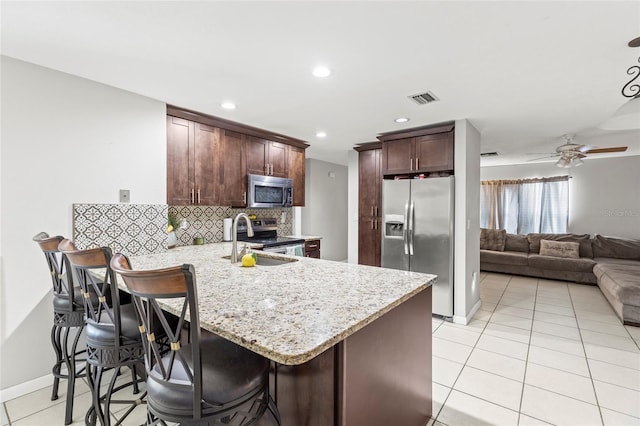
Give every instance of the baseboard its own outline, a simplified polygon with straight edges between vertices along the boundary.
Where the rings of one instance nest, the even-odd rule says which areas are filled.
[[[452,322],[459,324],[466,325],[471,321],[476,312],[480,309],[481,305],[481,300],[478,300],[471,310],[470,313],[465,316],[462,316],[454,315],[452,319]]]
[[[47,374],[47,375],[4,389],[0,389],[0,403],[2,403],[11,400],[52,385],[53,381],[53,374]]]

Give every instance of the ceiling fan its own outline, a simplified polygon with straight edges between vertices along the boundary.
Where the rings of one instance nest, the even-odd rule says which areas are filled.
[[[627,146],[603,148],[598,148],[580,144],[574,142],[575,135],[571,134],[566,134],[561,137],[565,143],[557,147],[554,154],[539,158],[528,160],[529,161],[536,161],[549,158],[560,157],[555,165],[562,168],[577,167],[583,164],[583,159],[589,154],[613,153],[618,152],[624,152],[627,150]]]

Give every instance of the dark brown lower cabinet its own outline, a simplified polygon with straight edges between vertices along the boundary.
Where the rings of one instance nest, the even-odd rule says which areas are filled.
[[[305,257],[316,258],[320,259],[320,240],[318,239],[316,240],[309,240],[305,242]]]
[[[381,266],[381,219],[378,217],[361,217],[359,220],[358,234],[359,232],[358,243],[358,255],[359,253],[358,263],[363,265],[376,266]]]
[[[432,348],[430,331],[432,294],[430,286],[306,363],[298,365],[272,364],[270,388],[279,410],[283,426],[424,426],[432,415]]]

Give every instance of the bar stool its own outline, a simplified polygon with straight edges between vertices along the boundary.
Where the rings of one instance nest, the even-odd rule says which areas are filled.
[[[273,423],[280,425],[280,418],[277,408],[269,394],[269,360],[220,337],[202,339],[199,318],[198,301],[194,267],[190,264],[162,269],[133,271],[126,255],[116,253],[111,261],[112,269],[121,275],[132,296],[138,315],[140,330],[145,348],[145,363],[147,371],[147,405],[152,423],[176,422],[182,424],[232,425],[253,425],[269,410]],[[149,332],[150,327],[149,318],[158,318],[170,340],[170,353],[162,356],[153,332]],[[172,312],[179,313],[179,320],[176,327],[171,326],[157,299],[172,299]],[[183,325],[189,321],[189,334],[187,344],[181,337]]]
[[[78,351],[77,346],[84,327],[84,304],[78,287],[74,287],[72,276],[69,272],[68,261],[65,255],[59,252],[58,245],[64,238],[60,236],[51,237],[43,231],[32,238],[39,245],[45,256],[52,280],[53,288],[53,307],[54,315],[51,333],[51,342],[57,358],[52,370],[54,378],[51,400],[57,400],[60,379],[67,379],[67,389],[64,425],[72,424],[75,383],[77,378],[85,377],[85,367],[77,368],[77,363],[84,363],[86,359],[79,359],[75,357],[84,353],[84,348]],[[63,364],[66,368],[66,375],[62,371]],[[71,345],[68,344],[71,338]]]
[[[103,425],[111,425],[111,404],[123,405],[128,407],[116,424],[120,424],[138,405],[144,403],[145,393],[134,399],[114,399],[113,395],[132,385],[134,394],[140,393],[138,383],[144,380],[144,351],[137,323],[135,309],[131,303],[122,304],[114,273],[109,266],[111,258],[111,250],[107,247],[78,250],[72,241],[65,239],[60,242],[59,250],[67,256],[71,270],[81,289],[86,316],[85,325],[87,360],[87,379],[92,392],[92,408],[86,413],[85,422],[94,425],[97,419]],[[131,381],[115,385],[123,367],[131,368]],[[108,371],[112,372],[106,390],[102,393],[103,374]],[[91,304],[92,292],[96,295],[98,304]],[[141,375],[143,379],[139,378],[137,372]]]

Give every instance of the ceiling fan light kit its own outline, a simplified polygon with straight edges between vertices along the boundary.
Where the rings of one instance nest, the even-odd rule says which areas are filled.
[[[628,68],[627,74],[633,76],[630,81],[624,85],[621,92],[624,97],[631,99],[617,109],[613,116],[598,127],[607,130],[631,130],[640,129],[640,84],[634,82],[640,74],[640,66],[635,65]],[[640,47],[640,36],[628,43],[628,47]],[[640,62],[640,57],[637,61]]]

